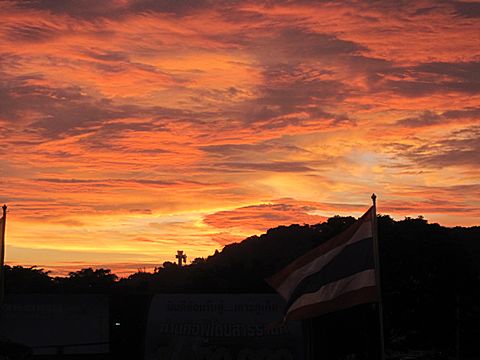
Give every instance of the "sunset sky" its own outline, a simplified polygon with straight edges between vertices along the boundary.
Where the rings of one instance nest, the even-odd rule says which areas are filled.
[[[59,274],[89,266],[110,268],[120,276],[175,260],[176,249],[186,251],[189,261],[212,254],[216,249],[279,225],[317,223],[335,214],[359,216],[371,205],[370,193],[377,192],[379,212],[398,218],[421,216],[447,226],[480,225],[480,1],[291,1],[123,0],[109,1],[5,0],[0,2],[0,202],[8,204],[6,264],[37,265]]]

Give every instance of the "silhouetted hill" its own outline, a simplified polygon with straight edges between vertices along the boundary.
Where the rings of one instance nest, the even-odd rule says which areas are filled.
[[[388,216],[378,216],[378,222],[386,332],[389,348],[432,348],[453,351],[456,328],[460,322],[463,344],[474,346],[480,334],[480,227],[459,227],[449,228],[429,223],[421,217],[396,221]],[[168,293],[264,293],[273,291],[263,280],[288,264],[294,259],[339,233],[355,221],[353,217],[340,217],[336,216],[321,224],[280,226],[269,230],[264,234],[250,237],[241,242],[225,246],[223,250],[203,259],[195,259],[192,264],[182,267],[167,261],[153,273],[139,272],[119,281],[108,269],[84,269],[71,273],[67,278],[54,278],[41,269],[17,267],[7,267],[6,276],[7,293],[104,293],[114,295]]]
[[[25,268],[20,266],[6,267],[6,284],[7,292],[19,293],[24,292],[75,292],[104,293],[127,292],[155,293],[160,292],[273,292],[263,279],[279,270],[296,258],[339,233],[355,221],[354,217],[343,217],[335,216],[323,223],[314,225],[294,225],[276,227],[259,236],[252,236],[239,243],[230,244],[205,259],[195,259],[192,264],[180,268],[175,263],[166,262],[153,273],[139,272],[120,280],[107,269],[84,269],[70,273],[68,277],[51,277],[48,272],[37,268]],[[418,286],[428,286],[437,291],[460,290],[469,292],[468,281],[477,281],[480,268],[480,227],[459,227],[449,228],[434,224],[430,224],[423,218],[396,221],[387,216],[380,216],[378,221],[382,271],[382,280],[384,291],[394,293],[399,291],[401,286],[409,286],[410,293]],[[454,290],[453,284],[457,284]]]

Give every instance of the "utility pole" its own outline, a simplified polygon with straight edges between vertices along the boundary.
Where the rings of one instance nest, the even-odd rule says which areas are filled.
[[[7,206],[4,204],[2,208],[3,210],[3,215],[0,221],[0,231],[1,241],[0,248],[1,246],[0,253],[0,304],[4,303],[5,291],[5,268],[4,264],[5,250],[5,238],[6,222],[7,210]]]
[[[385,350],[383,312],[383,306],[381,286],[380,265],[380,258],[378,238],[378,230],[377,219],[376,202],[377,196],[373,193],[371,197],[373,203],[372,226],[372,231],[374,246],[374,257],[375,267],[376,283],[378,294],[378,313],[379,321],[380,343],[380,359],[385,360]]]

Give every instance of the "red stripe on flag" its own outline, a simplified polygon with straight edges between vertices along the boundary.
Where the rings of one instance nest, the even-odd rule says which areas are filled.
[[[378,294],[377,289],[374,285],[370,287],[366,287],[343,294],[338,297],[331,300],[304,306],[287,313],[286,318],[289,320],[301,320],[306,318],[310,318],[322,315],[339,310],[343,310],[356,305],[371,303],[378,301]]]

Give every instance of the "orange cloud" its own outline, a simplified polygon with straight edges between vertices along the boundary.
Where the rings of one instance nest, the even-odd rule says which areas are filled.
[[[474,2],[438,2],[423,0],[414,4],[338,2],[318,4],[307,1],[183,2],[136,0],[64,2],[37,0],[0,2],[0,186],[0,200],[10,205],[7,259],[9,263],[38,264],[61,273],[87,264],[109,266],[125,275],[139,264],[160,264],[181,248],[193,257],[206,256],[225,244],[281,224],[318,222],[335,214],[359,216],[370,203],[369,196],[374,190],[379,196],[379,210],[399,218],[421,215],[446,225],[474,225],[480,220],[479,170],[480,62],[477,45],[480,40],[479,6]]]
[[[266,203],[242,207],[236,209],[216,212],[208,215],[204,218],[204,222],[209,225],[221,229],[231,229],[241,231],[246,234],[251,234],[263,232],[271,228],[282,225],[299,224],[316,224],[324,221],[328,218],[312,213],[318,210],[318,205],[311,202],[304,203],[288,199],[284,199],[270,203]]]

